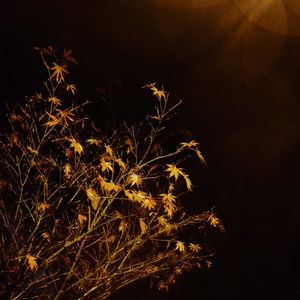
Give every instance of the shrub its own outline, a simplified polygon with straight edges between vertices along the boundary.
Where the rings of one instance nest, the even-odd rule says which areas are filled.
[[[193,153],[204,163],[204,159],[195,141],[181,142],[174,151],[166,152],[158,140],[164,129],[164,125],[178,107],[179,103],[169,107],[169,94],[154,84],[148,84],[144,88],[150,90],[156,100],[155,115],[148,115],[145,123],[130,126],[125,123],[120,130],[107,134],[81,113],[88,102],[78,104],[71,100],[76,92],[76,85],[68,83],[69,65],[76,62],[70,51],[64,50],[62,58],[58,58],[52,47],[38,49],[47,74],[43,92],[37,92],[24,103],[18,105],[8,114],[9,130],[1,135],[1,168],[0,237],[1,255],[2,297],[12,299],[106,299],[117,290],[135,281],[147,278],[160,289],[168,289],[184,271],[202,267],[209,267],[211,254],[203,243],[185,239],[184,233],[191,228],[197,230],[197,237],[202,239],[209,226],[223,230],[222,224],[212,210],[198,214],[188,215],[180,203],[181,194],[192,190],[192,184],[188,174],[182,167],[183,162]]]

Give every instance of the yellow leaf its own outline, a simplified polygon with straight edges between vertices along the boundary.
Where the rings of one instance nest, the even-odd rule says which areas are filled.
[[[191,252],[198,253],[202,248],[199,244],[195,244],[191,243],[189,245],[189,249]]]
[[[159,226],[160,225],[164,227],[167,225],[167,221],[166,220],[163,216],[159,216],[158,219]]]
[[[78,142],[72,137],[73,138],[70,138],[68,139],[71,144],[70,147],[73,148],[74,148],[74,152],[76,153],[76,151],[79,155],[83,152],[83,148],[82,145]]]
[[[197,147],[199,143],[198,144],[197,142],[193,140],[189,142],[183,142],[179,144],[182,145],[182,148],[190,148]]]
[[[38,155],[38,151],[32,148],[31,146],[27,146],[26,148],[28,149],[31,154]]]
[[[36,257],[33,256],[29,254],[26,255],[27,262],[29,266],[29,268],[33,271],[38,269],[38,265],[36,261]]]
[[[48,97],[48,102],[49,102],[55,105],[61,106],[61,100],[57,99],[59,98],[54,97],[50,97],[49,99]]]
[[[211,226],[215,227],[219,227],[217,226],[221,225],[221,222],[219,218],[214,215],[216,214],[212,213],[211,213],[208,219],[208,223],[209,222]]]
[[[69,178],[71,175],[71,171],[72,169],[70,164],[68,162],[64,167],[64,169],[63,167],[65,177]]]
[[[192,191],[192,185],[191,181],[188,176],[187,174],[183,174],[183,176],[185,180],[187,189],[189,190],[187,191]]]
[[[107,170],[111,170],[109,171],[113,172],[113,168],[111,163],[106,161],[105,160],[103,157],[100,159],[101,171],[104,172]]]
[[[51,113],[46,112],[49,117],[49,120],[43,125],[46,126],[51,127],[60,124],[59,118],[58,120],[54,115],[49,114]]]
[[[78,215],[78,221],[80,225],[81,223],[81,225],[85,222],[83,221],[87,221],[87,217],[85,215],[79,214]]]
[[[167,164],[168,168],[165,170],[170,173],[169,176],[169,178],[174,177],[176,182],[176,179],[177,181],[179,175],[183,175],[184,174],[182,170],[182,168],[177,168],[177,166],[173,164]]]
[[[143,219],[141,218],[140,217],[139,222],[142,235],[143,234],[147,231],[147,226]]]
[[[172,217],[176,209],[176,205],[173,203],[177,200],[175,200],[176,197],[170,193],[166,194],[160,194],[161,198],[162,196],[162,201],[164,205],[164,209],[168,216],[168,217]]]
[[[152,84],[147,84],[147,85],[143,87],[146,88],[150,88],[152,91],[154,96],[155,96],[160,100],[161,100],[162,96],[165,100],[167,96],[165,91],[162,89],[163,90],[158,90],[156,86],[156,83],[150,83]]]
[[[58,109],[56,110],[58,111],[57,116],[60,121],[60,122],[66,126],[70,123],[68,122],[73,122],[74,120],[74,116],[75,116],[73,112],[69,109],[62,110]]]
[[[101,140],[93,139],[95,138],[92,138],[88,139],[85,141],[91,145],[93,145],[93,144],[97,146],[99,146],[101,144]]]
[[[153,91],[153,95],[156,96],[160,101],[161,99],[162,98],[166,99],[166,92],[163,90],[158,90],[157,88],[153,88],[152,91]]]
[[[157,204],[155,200],[150,196],[148,197],[147,197],[141,201],[141,205],[142,207],[147,209],[150,210],[154,209]]]
[[[98,207],[100,202],[100,197],[96,191],[92,188],[88,188],[87,190],[86,188],[86,193],[88,197],[91,202],[92,207],[95,211]]]
[[[105,146],[105,151],[109,156],[113,157],[113,151],[110,145],[106,145],[105,143],[104,148]]]
[[[45,211],[45,210],[50,208],[50,204],[46,203],[38,203],[37,206],[38,211],[42,212],[43,214]]]
[[[114,161],[119,165],[120,169],[120,170],[124,172],[126,170],[126,166],[124,162],[119,158]]]
[[[75,91],[77,90],[76,86],[73,84],[67,84],[66,87],[66,91],[72,93],[72,95],[75,95]]]
[[[134,192],[136,191],[132,191],[133,196],[133,200],[138,202],[141,203],[148,197],[147,193],[144,192],[139,190],[140,191]]]
[[[128,223],[123,220],[122,220],[118,228],[119,231],[123,234],[126,230],[128,226]]]
[[[65,80],[64,75],[70,73],[66,70],[66,66],[64,65],[62,65],[62,66],[54,62],[52,67],[49,69],[53,71],[51,77],[51,78],[55,77],[56,81],[59,83]]]
[[[202,163],[206,164],[206,162],[202,154],[199,149],[197,149],[195,150],[197,155]]]
[[[176,246],[175,250],[179,250],[180,252],[184,252],[185,251],[185,247],[183,242],[179,241],[176,242]]]
[[[125,190],[124,192],[126,197],[131,201],[134,201],[134,192],[129,190]]]
[[[130,175],[128,179],[128,180],[131,185],[131,187],[135,185],[138,187],[141,185],[142,181],[142,179],[140,175],[134,173]]]

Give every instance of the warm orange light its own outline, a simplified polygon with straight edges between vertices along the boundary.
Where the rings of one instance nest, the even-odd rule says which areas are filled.
[[[155,0],[157,3],[162,5],[174,7],[185,8],[195,9],[196,8],[207,7],[215,4],[218,2],[223,1],[221,0]]]
[[[236,4],[241,8],[242,12],[248,16],[250,20],[271,31],[276,32],[281,34],[292,35],[300,35],[300,20],[299,16],[300,12],[300,0],[235,0]]]

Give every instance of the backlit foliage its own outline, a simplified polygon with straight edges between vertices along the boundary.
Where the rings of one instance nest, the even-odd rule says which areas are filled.
[[[149,116],[144,124],[136,126],[125,125],[119,130],[106,135],[96,127],[92,121],[82,115],[82,109],[89,103],[75,104],[72,100],[77,90],[74,83],[69,82],[70,64],[76,62],[70,50],[65,50],[60,60],[52,47],[36,49],[41,56],[47,75],[43,91],[37,92],[24,103],[18,105],[8,114],[9,130],[1,135],[1,162],[0,249],[1,272],[5,280],[5,287],[1,292],[4,299],[105,299],[119,289],[135,281],[147,278],[160,289],[168,289],[184,271],[202,267],[209,267],[211,254],[202,240],[208,228],[224,230],[220,219],[211,211],[188,216],[180,202],[181,194],[192,190],[192,183],[182,162],[194,152],[201,162],[205,162],[196,141],[182,142],[170,152],[165,152],[163,145],[159,145],[159,137],[164,129],[164,124],[171,116],[180,103],[169,107],[169,94],[154,83],[145,86],[153,95],[155,103],[155,113]],[[196,229],[201,241],[186,239],[183,233],[188,228]]]

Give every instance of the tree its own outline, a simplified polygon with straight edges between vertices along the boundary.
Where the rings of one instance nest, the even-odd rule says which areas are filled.
[[[224,231],[222,223],[212,210],[188,216],[180,202],[181,194],[192,190],[192,184],[188,174],[182,165],[192,152],[205,163],[196,141],[182,142],[172,152],[165,152],[158,140],[164,129],[164,124],[172,115],[180,103],[169,107],[169,94],[155,84],[148,84],[144,88],[151,91],[156,100],[155,115],[149,115],[142,125],[125,125],[119,130],[108,134],[96,127],[93,121],[82,115],[82,110],[89,102],[76,104],[72,99],[76,92],[76,86],[67,81],[70,63],[76,63],[70,50],[64,50],[62,58],[58,58],[53,48],[36,48],[40,55],[47,74],[43,92],[38,92],[21,104],[17,104],[8,116],[9,130],[1,134],[1,196],[0,219],[1,272],[5,283],[1,296],[12,299],[106,299],[117,290],[135,281],[147,278],[160,289],[168,289],[184,271],[202,267],[209,267],[211,254],[204,245],[196,241],[187,241],[182,234],[187,228],[196,228],[200,237],[211,227]]]

